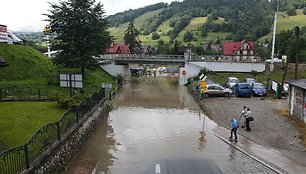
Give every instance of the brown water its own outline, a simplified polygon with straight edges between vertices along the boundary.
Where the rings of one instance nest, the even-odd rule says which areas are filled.
[[[75,159],[70,164],[66,173],[95,173],[99,174],[108,173],[122,174],[151,173],[158,173],[158,166],[165,166],[171,162],[172,168],[176,168],[175,164],[182,164],[187,166],[183,169],[198,161],[206,160],[218,165],[221,170],[225,173],[232,173],[239,169],[239,165],[249,161],[239,160],[245,158],[242,154],[215,137],[210,131],[218,126],[202,114],[197,104],[189,94],[185,86],[179,86],[176,78],[159,77],[151,78],[140,78],[124,85],[113,103],[115,107],[108,118],[102,120],[99,124],[96,131],[89,139]],[[175,163],[179,160],[183,160],[185,162]]]

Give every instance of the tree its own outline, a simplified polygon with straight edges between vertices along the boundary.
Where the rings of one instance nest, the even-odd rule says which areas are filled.
[[[57,34],[51,43],[53,48],[58,50],[62,50],[59,55],[54,61],[58,64],[62,64],[69,67],[80,68],[84,77],[85,73],[85,68],[93,68],[97,66],[97,61],[91,57],[104,53],[104,50],[112,43],[112,38],[107,30],[108,26],[108,21],[104,17],[103,5],[100,3],[95,4],[95,0],[69,0],[66,2],[62,1],[58,4],[49,3],[52,9],[49,10],[50,14],[43,14],[49,18],[45,20],[50,22],[50,28]]]
[[[160,38],[160,36],[157,32],[153,32],[152,35],[152,40],[156,40]]]
[[[304,7],[303,10],[303,14],[306,15],[306,7]]]
[[[294,7],[288,7],[286,11],[286,12],[289,16],[293,16],[297,15],[296,10]]]
[[[141,47],[140,41],[138,37],[139,33],[134,24],[134,20],[133,20],[131,21],[130,21],[127,29],[125,30],[124,35],[124,40],[125,44],[128,44],[129,46],[129,50],[130,48],[131,53],[134,53],[134,49],[138,47]]]
[[[193,40],[193,36],[191,32],[189,31],[188,31],[184,33],[183,40],[184,42],[188,42]]]

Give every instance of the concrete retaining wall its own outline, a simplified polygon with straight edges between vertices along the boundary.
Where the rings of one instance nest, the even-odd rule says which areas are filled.
[[[260,72],[264,72],[265,70],[265,63],[255,63],[249,62],[251,63],[237,62],[189,62],[185,64],[186,72],[186,78],[187,78],[198,75],[201,69],[205,68],[212,71],[217,72],[250,72],[254,70],[255,71]]]

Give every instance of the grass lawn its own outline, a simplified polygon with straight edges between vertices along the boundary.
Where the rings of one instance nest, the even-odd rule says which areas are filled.
[[[37,130],[46,124],[52,122],[57,121],[66,110],[66,108],[61,107],[55,102],[0,102],[0,147],[13,147],[17,146],[22,145],[30,139],[34,134]]]

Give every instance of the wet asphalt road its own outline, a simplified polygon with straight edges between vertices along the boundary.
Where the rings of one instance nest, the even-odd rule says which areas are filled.
[[[153,78],[133,81],[122,88],[113,104],[116,106],[107,119],[103,119],[98,126],[96,131],[89,139],[80,152],[70,164],[66,173],[94,173],[101,174],[108,173],[121,174],[125,173],[130,174],[160,173],[177,174],[190,173],[194,174],[207,173],[275,173],[275,172],[224,142],[211,133],[211,132],[217,125],[201,113],[199,108],[184,86],[179,86],[176,80],[164,78]]]

